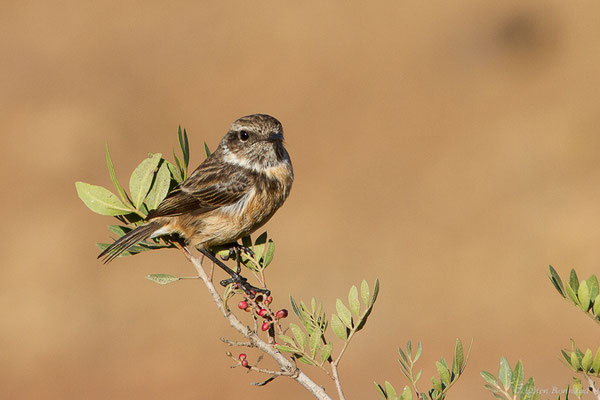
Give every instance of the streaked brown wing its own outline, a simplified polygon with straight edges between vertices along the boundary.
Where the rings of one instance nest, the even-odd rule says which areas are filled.
[[[197,215],[211,211],[217,208],[233,204],[240,200],[248,191],[251,186],[248,177],[233,167],[224,168],[209,162],[205,162],[196,169],[181,186],[171,192],[156,209],[149,212],[148,219],[165,216],[174,216],[192,212]]]

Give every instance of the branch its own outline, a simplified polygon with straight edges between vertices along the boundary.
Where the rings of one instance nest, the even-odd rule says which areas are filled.
[[[589,389],[594,395],[596,398],[600,400],[600,391],[596,386],[594,381],[588,374],[584,374],[588,381]]]
[[[295,365],[272,346],[260,339],[258,335],[246,326],[230,311],[225,308],[223,301],[219,295],[214,285],[207,275],[202,266],[203,256],[199,257],[193,257],[185,247],[178,245],[186,257],[193,265],[196,269],[200,278],[204,283],[213,301],[232,327],[249,340],[251,344],[274,359],[283,373],[280,375],[288,375],[311,393],[318,399],[323,400],[331,400],[323,388],[314,382]]]

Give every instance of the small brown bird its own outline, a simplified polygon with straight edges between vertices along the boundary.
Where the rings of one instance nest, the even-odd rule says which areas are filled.
[[[194,246],[231,275],[232,279],[224,282],[236,282],[246,291],[255,288],[247,284],[245,278],[239,276],[239,253],[237,273],[228,268],[210,252],[210,248],[220,245],[235,244],[238,239],[253,232],[266,223],[281,206],[289,195],[293,180],[293,171],[290,158],[283,144],[283,130],[280,121],[268,115],[256,114],[240,118],[233,123],[215,151],[191,173],[187,179],[164,199],[156,209],[149,212],[145,223],[118,239],[99,255],[107,263],[138,242],[146,239],[167,235],[178,235],[188,245]]]

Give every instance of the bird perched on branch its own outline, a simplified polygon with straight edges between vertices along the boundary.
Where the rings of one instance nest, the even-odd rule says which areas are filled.
[[[248,294],[267,291],[252,286],[240,275],[239,258],[240,246],[236,243],[238,239],[251,233],[266,223],[282,205],[288,196],[293,182],[293,171],[290,158],[283,144],[283,128],[278,120],[266,114],[255,114],[240,118],[233,123],[216,150],[195,169],[181,185],[168,194],[156,209],[149,212],[146,223],[129,232],[114,242],[98,256],[107,263],[138,242],[154,237],[177,235],[187,244],[195,247],[231,275],[231,279],[220,282],[224,285],[234,281]],[[238,271],[233,271],[217,259],[210,249],[215,246],[232,244],[238,252]]]

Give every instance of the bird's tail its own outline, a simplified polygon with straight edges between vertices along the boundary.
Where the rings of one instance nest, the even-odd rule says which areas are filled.
[[[105,264],[111,261],[132,246],[141,241],[149,238],[154,232],[160,228],[160,224],[156,222],[151,222],[137,227],[121,237],[104,250],[97,258],[102,258]]]

